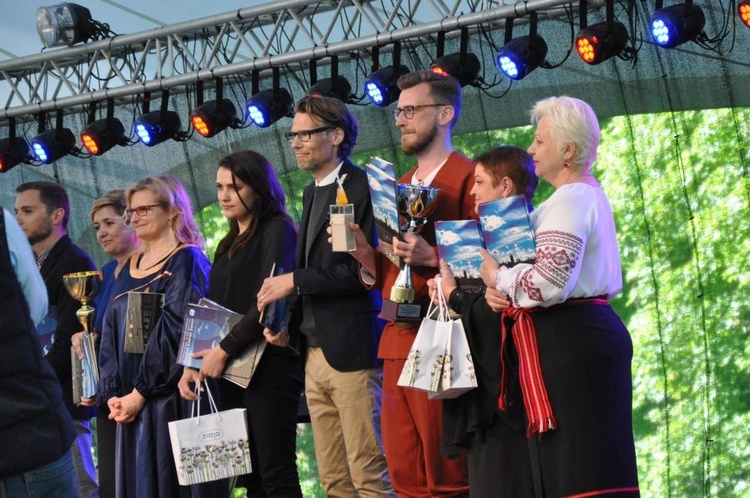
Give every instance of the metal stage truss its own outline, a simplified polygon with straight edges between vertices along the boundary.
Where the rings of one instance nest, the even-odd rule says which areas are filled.
[[[269,76],[271,68],[296,64],[302,68],[312,60],[321,60],[321,65],[332,55],[347,57],[369,57],[371,48],[428,37],[442,31],[450,32],[481,25],[502,29],[502,21],[509,17],[522,17],[533,11],[544,17],[557,17],[563,13],[563,6],[576,9],[578,3],[562,0],[533,0],[510,3],[487,0],[456,0],[452,3],[441,0],[288,0],[212,16],[133,34],[122,35],[82,45],[46,51],[38,54],[0,62],[0,101],[5,103],[0,112],[0,125],[10,117],[62,109],[72,112],[82,112],[84,104],[111,99],[125,101],[144,92],[168,89],[178,93],[196,82],[260,71],[261,77]],[[602,7],[604,0],[589,1],[590,8]]]

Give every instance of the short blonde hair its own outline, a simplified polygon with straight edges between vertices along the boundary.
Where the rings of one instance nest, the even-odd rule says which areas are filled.
[[[537,124],[542,118],[546,118],[553,136],[562,151],[569,142],[575,144],[576,150],[570,161],[572,165],[582,167],[589,167],[597,160],[597,151],[600,138],[600,129],[598,119],[593,109],[588,103],[573,97],[562,96],[560,97],[551,97],[537,102],[530,112],[532,123]]]
[[[99,198],[95,200],[90,211],[90,218],[92,222],[97,211],[106,207],[111,207],[118,216],[123,216],[127,205],[125,193],[124,189],[116,189],[108,192]]]
[[[185,188],[178,178],[172,175],[164,175],[148,176],[143,178],[127,190],[126,195],[129,206],[134,193],[145,190],[149,190],[155,194],[159,203],[169,210],[175,215],[172,229],[178,242],[195,245],[205,251],[205,243],[198,230],[194,220],[191,200]]]

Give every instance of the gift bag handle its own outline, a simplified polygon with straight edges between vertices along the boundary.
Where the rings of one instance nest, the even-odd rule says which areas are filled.
[[[437,320],[440,321],[451,321],[450,312],[447,301],[446,297],[442,289],[441,281],[441,277],[439,275],[435,278],[438,296],[438,300],[437,311],[438,309]],[[430,302],[430,309],[433,304],[432,299]],[[428,309],[428,317],[429,315],[429,311]]]
[[[199,380],[195,382],[194,393],[199,397],[191,403],[191,419],[195,417],[196,425],[200,425],[200,403],[201,381]],[[209,387],[208,383],[204,383],[205,389],[209,402],[209,414],[216,414],[219,420],[221,420],[221,415],[217,408]]]

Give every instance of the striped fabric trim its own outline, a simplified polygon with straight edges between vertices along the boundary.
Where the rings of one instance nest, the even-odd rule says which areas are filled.
[[[611,488],[609,489],[592,491],[573,495],[568,495],[564,498],[585,498],[612,494],[631,493],[639,492],[639,486],[632,486],[634,487]]]
[[[534,326],[527,309],[509,306],[503,310],[501,325],[501,361],[502,365],[501,388],[501,394],[499,400],[499,409],[505,410],[507,401],[506,366],[502,361],[509,322],[513,321],[510,330],[517,350],[519,363],[519,380],[528,420],[527,436],[556,429],[556,424],[542,375]]]

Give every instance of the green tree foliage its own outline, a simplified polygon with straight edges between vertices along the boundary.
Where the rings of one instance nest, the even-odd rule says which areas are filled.
[[[633,415],[642,492],[645,497],[721,496],[738,497],[750,495],[750,342],[748,338],[750,314],[750,190],[748,136],[750,132],[750,109],[724,109],[696,112],[618,117],[602,121],[602,140],[594,172],[608,196],[615,214],[624,275],[624,290],[612,303],[630,330],[634,344],[633,375],[634,384]],[[454,147],[472,157],[492,146],[508,144],[526,147],[531,141],[533,128],[527,127],[476,133],[454,138]],[[307,496],[322,496],[317,480],[310,431],[298,431],[299,465]],[[301,192],[311,180],[308,172],[279,172],[288,196],[289,212],[298,219],[301,208]],[[396,147],[360,152],[351,159],[362,166],[372,154],[394,162],[400,175],[415,164]],[[226,226],[219,210],[210,206],[202,215],[208,231]],[[551,194],[553,187],[541,181],[535,200],[537,206]]]

